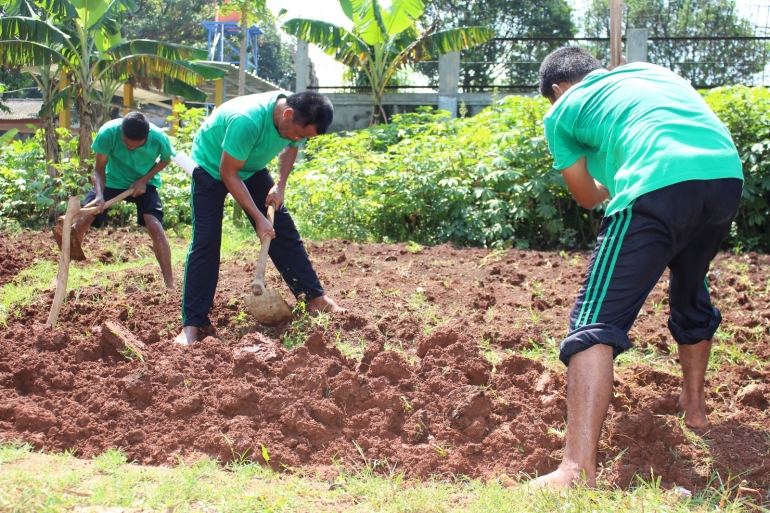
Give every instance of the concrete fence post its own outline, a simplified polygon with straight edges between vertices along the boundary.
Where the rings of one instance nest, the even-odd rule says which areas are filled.
[[[626,47],[627,55],[626,59],[628,63],[635,62],[647,62],[648,44],[647,33],[647,29],[627,29],[627,40]]]
[[[451,118],[457,118],[457,107],[458,87],[460,76],[460,52],[451,52],[439,56],[439,87],[438,108],[450,112]]]
[[[296,92],[307,90],[309,78],[309,44],[307,41],[297,40],[295,67],[296,73]]]

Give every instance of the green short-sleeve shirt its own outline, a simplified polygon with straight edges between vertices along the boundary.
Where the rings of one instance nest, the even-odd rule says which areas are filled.
[[[634,63],[622,66],[612,71],[596,70],[572,87],[554,103],[544,119],[546,137],[555,161],[554,168],[560,170],[569,167],[581,157],[586,157],[589,174],[609,190],[611,199],[606,216],[624,208],[641,195],[684,181],[729,178],[743,179],[741,161],[728,130],[710,109],[699,93],[686,82],[668,69],[645,63]]]
[[[273,121],[273,111],[277,101],[288,94],[278,92],[270,92],[239,97],[228,101],[216,108],[201,126],[193,141],[192,159],[216,179],[221,180],[219,169],[224,150],[235,159],[245,161],[244,165],[238,174],[244,180],[263,169],[287,146],[298,146],[303,141],[292,141],[281,136]]]
[[[137,180],[147,174],[157,161],[170,161],[171,156],[175,155],[169,139],[163,131],[151,123],[147,140],[144,145],[134,150],[129,150],[123,141],[121,127],[122,119],[115,119],[102,126],[92,144],[92,150],[108,157],[106,168],[106,187],[118,189],[128,189]],[[147,183],[160,189],[161,183],[160,172]]]

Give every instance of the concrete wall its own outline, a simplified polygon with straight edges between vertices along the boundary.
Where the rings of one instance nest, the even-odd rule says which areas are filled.
[[[373,102],[371,94],[362,93],[323,93],[333,102],[335,109],[334,119],[329,132],[335,132],[360,129],[368,127],[370,122]],[[438,109],[439,101],[439,92],[432,93],[386,93],[383,98],[383,102],[386,112],[390,115],[398,113],[413,112],[420,106],[431,106]],[[475,115],[492,103],[493,93],[457,93],[457,106],[459,110],[462,103],[464,102],[468,111],[467,116]],[[498,93],[498,99],[513,93]]]

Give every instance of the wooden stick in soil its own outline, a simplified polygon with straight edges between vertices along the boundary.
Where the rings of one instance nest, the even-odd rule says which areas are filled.
[[[610,0],[610,38],[611,66],[614,68],[620,65],[622,57],[621,50],[622,10],[622,0]]]
[[[72,233],[72,225],[74,217],[80,209],[80,203],[78,197],[70,197],[65,215],[62,237],[62,249],[57,277],[56,289],[53,303],[49,315],[47,324],[55,327],[64,298],[68,279],[70,256],[70,244]]]

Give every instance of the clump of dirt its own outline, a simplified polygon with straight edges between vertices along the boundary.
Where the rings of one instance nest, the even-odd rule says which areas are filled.
[[[57,329],[43,325],[54,291],[47,291],[32,305],[16,310],[0,333],[0,439],[21,439],[52,451],[75,448],[80,457],[90,457],[114,446],[143,464],[168,464],[205,454],[224,462],[243,457],[263,463],[262,446],[276,470],[328,465],[333,459],[350,466],[402,471],[413,477],[447,475],[491,478],[499,474],[543,474],[554,469],[562,457],[566,374],[555,353],[590,255],[511,250],[494,252],[443,245],[409,253],[405,246],[332,241],[307,245],[325,287],[349,312],[315,320],[303,317],[290,326],[267,328],[252,320],[242,301],[252,279],[256,250],[244,250],[222,265],[210,336],[188,348],[170,341],[179,329],[180,291],[166,293],[154,264],[126,272],[111,286],[94,285],[70,292]],[[723,333],[714,344],[718,372],[709,372],[707,389],[712,427],[701,433],[685,428],[675,411],[680,386],[674,345],[666,331],[665,276],[653,292],[630,335],[635,344],[655,365],[618,366],[614,395],[600,443],[601,479],[624,488],[637,476],[659,476],[663,486],[705,487],[716,471],[725,478],[739,474],[765,498],[770,472],[768,337],[770,298],[766,290],[768,256],[720,255],[708,277],[712,292],[724,315]],[[141,358],[116,348],[99,329],[107,321],[121,324],[142,344]],[[291,296],[273,271],[267,285]],[[290,351],[281,343],[289,337],[305,342]]]

